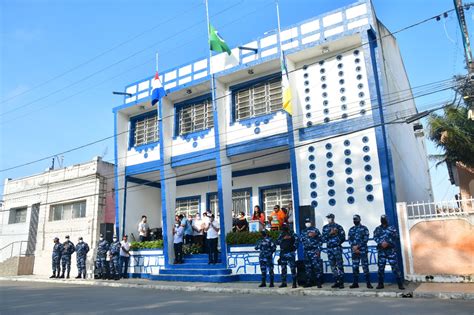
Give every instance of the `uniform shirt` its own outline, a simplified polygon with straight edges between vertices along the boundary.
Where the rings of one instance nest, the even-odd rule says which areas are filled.
[[[71,255],[75,252],[75,248],[74,244],[71,241],[67,240],[69,241],[64,242],[63,246],[63,250],[62,255],[66,255],[70,256]]]
[[[374,239],[378,246],[379,248],[384,241],[389,244],[389,248],[395,248],[396,244],[398,240],[398,234],[396,228],[393,226],[388,226],[384,227],[382,224],[375,229],[374,234]]]
[[[216,231],[211,225],[212,225],[217,228],[219,228],[219,224],[218,221],[214,220],[213,222],[209,222],[209,228],[207,232],[207,239],[213,239],[218,237],[219,236],[219,232]]]
[[[316,227],[312,226],[307,228],[306,228],[301,232],[300,237],[303,247],[305,251],[312,251],[319,252],[321,251],[322,241],[322,236],[320,232]],[[315,233],[315,236],[311,237],[312,236],[308,235],[313,233]]]
[[[97,256],[100,257],[105,257],[107,252],[109,249],[109,242],[108,244],[107,240],[103,239],[102,241],[99,241],[97,249]]]
[[[173,239],[174,244],[182,243],[183,241],[184,227],[180,225],[176,228],[175,229]]]
[[[78,242],[80,243],[77,243],[75,249],[77,257],[86,256],[89,251],[89,247],[87,243],[83,242]]]
[[[53,247],[52,256],[55,257],[60,257],[62,255],[63,249],[63,244],[62,244],[58,242],[59,243],[55,243]]]
[[[283,231],[281,232],[277,240],[277,242],[280,246],[281,253],[286,253],[293,252],[297,249],[299,240],[298,241],[298,236],[292,231],[291,230],[287,232]],[[290,236],[290,239],[285,237]]]
[[[120,249],[121,245],[119,241],[117,241],[110,244],[110,254],[113,256],[118,256],[120,253]]]
[[[359,246],[359,250],[362,250],[367,249],[367,245],[369,238],[369,231],[367,227],[363,225],[359,224],[360,225],[354,225],[354,226],[350,228],[348,235],[348,240],[351,246]]]
[[[127,253],[130,249],[130,243],[127,241],[122,240],[120,243],[121,245],[120,252],[120,256],[125,257],[130,257],[130,255],[131,254]],[[124,248],[127,251],[126,253],[124,250]]]
[[[260,259],[265,258],[271,258],[276,250],[276,245],[272,238],[268,236],[265,237],[257,241],[255,248],[255,250],[260,250],[259,257]]]
[[[328,248],[332,248],[340,246],[345,240],[345,232],[343,228],[343,227],[336,223],[329,223],[329,224],[324,225],[322,234],[323,238],[323,242],[326,243]],[[335,228],[338,232],[334,235],[330,235],[331,230]]]

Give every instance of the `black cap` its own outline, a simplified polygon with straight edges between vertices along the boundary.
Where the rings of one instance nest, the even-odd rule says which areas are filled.
[[[328,218],[334,219],[335,217],[335,215],[331,213],[330,213],[325,217]]]
[[[69,235],[66,235],[65,238],[68,239],[70,238]]]
[[[306,223],[310,222],[309,223],[311,222],[310,218],[306,218],[305,220],[305,224]]]
[[[77,239],[82,240],[83,240],[83,237],[80,237]]]
[[[353,217],[353,219],[359,220],[360,222],[361,219],[359,215],[357,214],[356,213]]]
[[[59,238],[58,237],[54,237],[54,240],[59,240]]]

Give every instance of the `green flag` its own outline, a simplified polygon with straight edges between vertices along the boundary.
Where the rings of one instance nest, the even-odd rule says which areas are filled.
[[[230,49],[223,38],[219,35],[218,31],[211,25],[209,27],[209,33],[210,31],[209,38],[210,50],[218,52],[224,52],[224,51],[228,53],[228,55],[231,55],[231,51]]]

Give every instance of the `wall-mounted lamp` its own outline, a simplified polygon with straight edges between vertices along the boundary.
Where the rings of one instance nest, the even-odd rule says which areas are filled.
[[[322,53],[325,54],[330,52],[330,51],[329,47],[325,46],[323,47],[322,48]]]
[[[248,69],[248,71],[247,71],[249,75],[253,75],[254,74],[254,70],[252,69]]]
[[[258,49],[256,48],[247,47],[243,46],[238,46],[238,49],[243,50],[253,51],[255,54],[258,53]]]
[[[187,89],[186,91],[186,95],[187,93],[188,95],[192,94],[192,90],[191,89]]]
[[[112,93],[115,95],[124,95],[128,97],[131,97],[132,95],[131,93],[121,92],[113,91]]]

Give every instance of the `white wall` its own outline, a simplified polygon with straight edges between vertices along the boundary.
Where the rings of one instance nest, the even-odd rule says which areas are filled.
[[[134,183],[129,183],[128,186],[133,188],[127,188],[126,222],[125,220],[125,233],[128,234],[130,239],[131,232],[138,241],[138,223],[140,222],[142,215],[146,215],[148,220],[149,227],[152,228],[162,227],[161,196],[161,189],[147,186],[145,185],[138,185]]]

